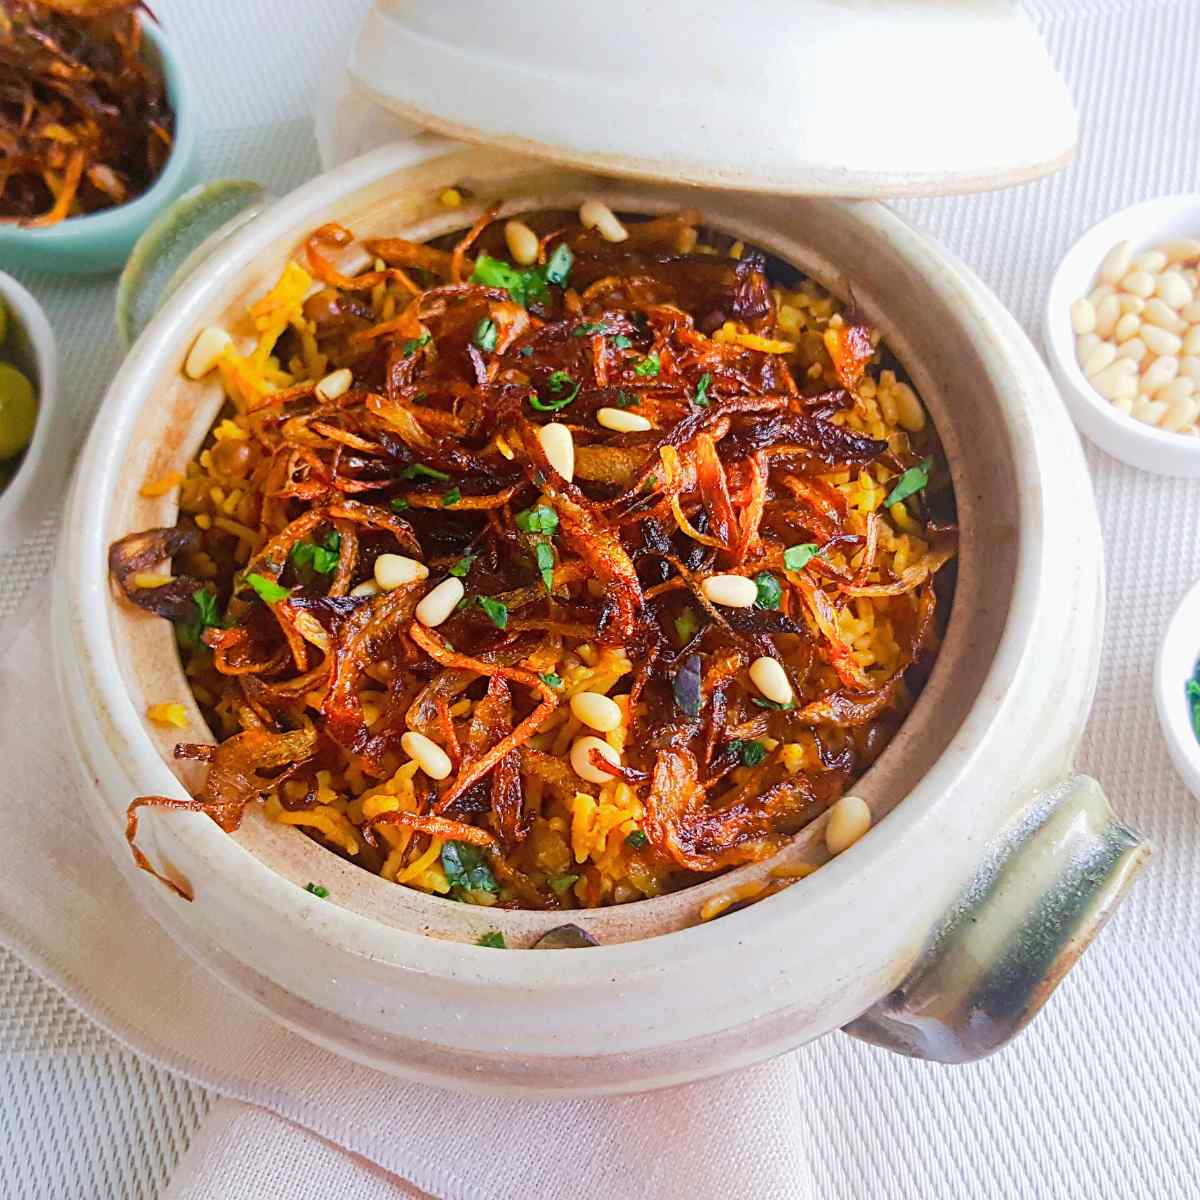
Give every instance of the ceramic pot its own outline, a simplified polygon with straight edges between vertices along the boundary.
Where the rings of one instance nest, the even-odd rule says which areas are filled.
[[[178,289],[133,348],[98,415],[71,497],[55,603],[56,667],[92,817],[147,908],[184,948],[235,990],[305,1037],[379,1069],[459,1088],[539,1094],[598,1093],[662,1086],[750,1064],[843,1026],[905,1052],[951,1061],[987,1054],[1022,1027],[1105,918],[1148,850],[1113,819],[1094,782],[1072,778],[1072,759],[1094,689],[1102,625],[1100,536],[1079,444],[1045,370],[1014,321],[966,269],[878,203],[711,194],[698,198],[709,223],[798,265],[842,298],[853,296],[913,376],[946,445],[964,532],[956,597],[943,649],[928,685],[900,734],[855,789],[869,801],[877,822],[864,839],[809,877],[768,899],[704,924],[698,914],[704,899],[818,847],[820,824],[768,861],[675,895],[573,916],[601,945],[572,951],[483,949],[472,944],[481,932],[500,928],[510,946],[528,947],[562,916],[477,909],[400,888],[344,862],[298,833],[251,813],[233,837],[202,815],[148,813],[140,840],[153,861],[191,881],[196,899],[188,904],[133,868],[122,836],[127,803],[141,793],[184,794],[189,773],[169,756],[175,740],[207,737],[179,667],[170,626],[114,597],[105,569],[108,543],[131,530],[174,523],[174,499],[139,496],[144,480],[185,468],[222,401],[219,383],[187,381],[179,369],[200,326],[230,321],[269,286],[310,229],[334,219],[364,237],[393,233],[420,239],[465,226],[495,196],[513,212],[602,198],[617,210],[651,213],[699,203],[696,191],[666,184],[620,183],[492,150],[467,150],[430,140],[384,148],[311,182],[237,231]],[[183,735],[145,722],[147,703],[187,702],[191,726]],[[475,205],[447,211],[436,198],[450,184],[470,191]],[[327,901],[303,891],[315,879],[331,890]]]

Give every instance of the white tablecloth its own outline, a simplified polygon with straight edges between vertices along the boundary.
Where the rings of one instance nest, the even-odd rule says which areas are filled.
[[[983,1064],[953,1069],[903,1061],[836,1034],[794,1055],[792,1077],[809,1102],[810,1122],[796,1133],[811,1156],[820,1194],[840,1198],[1200,1196],[1200,1043],[1192,1022],[1200,995],[1200,840],[1195,803],[1172,772],[1158,733],[1149,686],[1153,646],[1175,601],[1200,573],[1200,484],[1144,476],[1088,448],[1106,538],[1109,610],[1101,683],[1081,765],[1102,780],[1123,817],[1154,839],[1159,854],[1125,906],[1021,1041]],[[1144,197],[1200,188],[1200,0],[1027,0],[1074,92],[1085,126],[1077,163],[1055,178],[996,195],[904,204],[902,210],[973,265],[1035,337],[1051,268],[1079,231],[1112,210]],[[0,1196],[12,1199],[158,1197],[212,1099],[203,1089],[121,1050],[9,955],[0,953]],[[333,47],[348,40],[364,0],[155,0],[154,8],[188,57],[202,101],[206,173],[258,179],[281,193],[312,173],[317,163],[307,121],[311,96]],[[24,280],[45,304],[64,350],[64,387],[81,437],[119,357],[111,322],[111,282],[67,283],[28,274]],[[0,633],[42,594],[51,559],[52,519],[41,536],[0,563]],[[563,1190],[583,1189],[566,1171]],[[903,64],[897,64],[895,87],[905,86]]]

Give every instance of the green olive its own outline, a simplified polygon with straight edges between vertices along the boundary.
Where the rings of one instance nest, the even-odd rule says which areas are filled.
[[[37,402],[32,384],[20,371],[7,363],[0,363],[0,461],[13,458],[27,447],[33,435],[37,414]]]

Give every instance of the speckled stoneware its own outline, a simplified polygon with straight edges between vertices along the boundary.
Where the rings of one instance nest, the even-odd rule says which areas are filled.
[[[1014,321],[967,270],[879,204],[718,194],[661,184],[623,184],[504,153],[424,142],[385,147],[303,187],[234,234],[169,300],[136,344],[112,386],[85,452],[72,497],[56,590],[56,667],[84,779],[86,808],[149,912],[219,978],[306,1038],[382,1069],[459,1088],[540,1094],[611,1092],[667,1085],[752,1063],[842,1026],[909,1053],[957,1061],[988,1052],[1020,1028],[1103,921],[1148,850],[1116,823],[1093,782],[1065,783],[1094,688],[1102,627],[1100,539],[1079,444],[1044,368]],[[511,947],[527,947],[563,918],[546,913],[489,911],[406,890],[364,872],[253,811],[234,837],[200,815],[147,813],[141,841],[153,861],[191,881],[196,901],[187,904],[132,867],[122,835],[129,798],[149,792],[184,796],[188,770],[169,757],[175,739],[208,736],[180,670],[169,625],[115,598],[104,565],[109,542],[129,530],[174,522],[175,500],[138,495],[143,480],[185,468],[222,400],[218,383],[186,381],[179,369],[199,327],[236,321],[315,225],[338,220],[363,237],[391,233],[420,239],[468,225],[493,198],[505,198],[505,212],[574,205],[592,195],[630,213],[699,205],[709,223],[795,263],[843,298],[850,292],[913,375],[948,451],[964,533],[954,611],[935,671],[903,730],[857,787],[877,818],[866,838],[775,897],[703,924],[697,914],[707,896],[791,862],[824,862],[820,822],[774,858],[676,895],[572,916],[600,945],[571,951],[481,949],[472,943],[485,930],[500,929]],[[144,721],[147,702],[184,701],[191,726],[182,735]],[[452,184],[474,197],[460,210],[443,209],[435,198]],[[330,888],[328,901],[303,891],[313,879]],[[926,1037],[904,1032],[930,1014]]]
[[[96,274],[119,270],[140,235],[161,211],[191,186],[195,179],[198,148],[198,114],[187,72],[167,37],[151,19],[142,22],[147,53],[157,56],[162,65],[169,99],[175,118],[171,155],[151,188],[128,203],[84,216],[70,218],[50,227],[28,229],[19,225],[0,223],[0,266],[69,275]]]

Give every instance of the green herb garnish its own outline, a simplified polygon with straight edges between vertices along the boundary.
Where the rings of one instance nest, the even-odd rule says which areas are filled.
[[[697,613],[690,607],[686,607],[674,620],[674,628],[681,644],[686,645],[699,629],[700,625]]]
[[[181,649],[195,651],[204,647],[200,636],[207,627],[220,627],[224,624],[219,613],[217,597],[208,588],[202,588],[193,593],[192,597],[197,609],[197,616],[189,620],[176,622],[176,636]]]
[[[477,347],[487,352],[495,351],[498,333],[496,323],[490,318],[483,318],[476,327],[472,340]]]
[[[732,739],[728,744],[728,748],[740,757],[742,764],[747,767],[757,766],[765,759],[767,752],[766,748],[760,742],[753,740]]]
[[[574,254],[565,243],[559,243],[551,254],[544,268],[544,276],[547,282],[560,286],[566,283],[574,262]]]
[[[548,884],[555,894],[561,896],[579,880],[580,876],[577,874],[564,874],[548,878]]]
[[[493,875],[479,848],[469,843],[451,840],[443,845],[441,853],[442,868],[452,889],[468,892],[489,892],[495,894],[500,890]]]
[[[472,564],[477,556],[475,555],[466,555],[453,564],[449,569],[449,575],[461,578],[465,577],[468,573]]]
[[[932,464],[932,459],[926,458],[917,466],[906,470],[901,476],[885,501],[885,506],[889,507],[904,500],[925,488],[929,481],[929,475]]]
[[[544,403],[536,393],[531,393],[528,399],[530,405],[535,411],[546,412],[553,412],[558,411],[572,403],[579,391],[581,385],[573,381],[567,372],[558,369],[550,375],[547,382],[551,390],[557,393],[573,383],[573,387],[564,395]]]
[[[659,356],[657,352],[653,352],[635,366],[634,371],[636,375],[644,377],[657,377],[660,373],[661,365]]]
[[[630,407],[638,402],[637,397],[623,390],[618,390],[616,400],[617,405],[621,407]]]
[[[571,330],[572,336],[581,337],[607,332],[606,328],[602,322],[594,322],[578,325]]]
[[[470,282],[505,290],[515,302],[525,307],[531,302],[545,298],[547,294],[547,282],[562,283],[561,279],[551,277],[550,262],[544,269],[534,268],[520,270],[501,260],[482,254],[477,260]]]
[[[616,349],[627,349],[632,346],[632,342],[625,334],[618,334],[613,339],[613,344]]]
[[[777,711],[789,711],[795,709],[796,705],[795,699],[784,704],[757,697],[752,697],[752,702],[757,706],[761,708]]]
[[[392,499],[389,503],[390,508],[395,512],[401,512],[410,508],[410,502],[406,499],[402,497],[398,497]]]
[[[445,493],[440,501],[443,507],[451,507],[458,503],[462,498],[462,494],[459,488],[456,486]]]
[[[298,542],[293,546],[290,556],[297,568],[308,567],[320,574],[332,574],[339,562],[341,537],[337,532],[331,532],[326,538],[324,544],[317,544],[304,540]]]
[[[209,589],[205,588],[193,592],[193,599],[199,611],[199,622],[201,631],[208,627],[217,627],[221,625],[221,618],[219,614],[217,598]]]
[[[554,534],[559,526],[559,519],[554,509],[544,505],[539,505],[517,513],[515,519],[517,527],[523,532],[533,534]]]
[[[430,333],[426,332],[416,338],[407,340],[401,344],[401,351],[403,355],[411,355],[417,350],[430,343],[432,339]]]
[[[526,345],[519,350],[519,354],[524,357],[530,357],[534,354],[534,349],[532,345]]]
[[[318,898],[324,899],[329,897],[329,889],[321,885],[310,882],[305,886],[305,890]]]
[[[478,938],[476,945],[489,948],[507,948],[503,934],[498,931],[489,931]]]
[[[496,627],[502,630],[506,628],[508,621],[508,610],[506,604],[491,597],[479,596],[478,603]]]
[[[449,474],[427,466],[421,463],[414,463],[405,467],[399,474],[399,478],[403,480],[415,480],[419,478],[426,478],[444,483],[450,479]]]
[[[701,407],[707,407],[710,403],[710,399],[708,395],[708,390],[712,381],[712,376],[710,372],[705,372],[700,378],[697,384],[695,393],[692,398],[692,403]]]
[[[546,541],[539,541],[535,548],[535,554],[537,566],[546,590],[551,593],[553,589],[553,578],[555,557],[552,546]]]
[[[290,591],[269,578],[257,573],[250,573],[245,578],[246,583],[252,588],[262,601],[268,604],[276,603],[288,598]]]
[[[763,609],[779,609],[782,599],[782,588],[777,578],[769,572],[764,571],[755,576],[754,580],[757,589],[756,606]]]
[[[797,572],[804,569],[812,558],[818,555],[819,551],[818,546],[814,543],[807,543],[789,547],[784,551],[783,560],[785,569],[792,572]]]
[[[562,678],[556,673],[539,674],[539,677],[548,687],[555,689],[562,687]]]
[[[628,845],[635,848],[640,848],[646,846],[649,842],[649,838],[642,829],[635,829],[626,836],[625,840]]]

